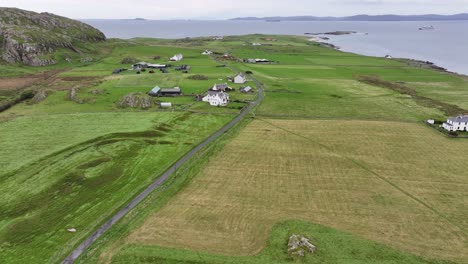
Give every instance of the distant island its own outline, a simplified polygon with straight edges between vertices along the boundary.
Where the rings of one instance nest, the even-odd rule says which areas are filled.
[[[327,17],[305,16],[295,16],[283,17],[279,16],[273,17],[243,17],[233,18],[229,20],[233,20],[270,21],[315,21],[443,21],[464,20],[468,20],[468,13],[460,13],[462,14],[446,15],[435,15],[435,14],[417,15],[360,15],[341,17]]]

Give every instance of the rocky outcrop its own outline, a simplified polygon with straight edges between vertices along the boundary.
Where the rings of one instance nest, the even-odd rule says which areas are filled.
[[[309,239],[305,237],[300,235],[294,234],[289,238],[288,245],[288,252],[291,256],[296,257],[304,257],[306,253],[310,253],[311,254],[315,252],[316,248],[310,241]]]
[[[118,106],[124,108],[128,107],[135,108],[139,108],[144,109],[151,108],[152,104],[151,96],[150,98],[147,94],[140,93],[132,93],[125,96],[118,102]]]
[[[81,53],[77,47],[86,42],[95,42],[107,40],[105,35],[98,30],[88,25],[81,22],[48,13],[38,13],[12,8],[0,8],[0,50],[2,59],[7,62],[12,63],[20,63],[33,66],[43,66],[58,63],[49,55],[60,48],[70,49],[72,52]]]

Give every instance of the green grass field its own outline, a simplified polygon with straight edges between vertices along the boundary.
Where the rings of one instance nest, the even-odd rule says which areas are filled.
[[[79,259],[80,263],[450,263],[465,263],[468,259],[467,243],[468,215],[466,208],[467,180],[463,165],[468,157],[463,150],[468,141],[448,138],[423,124],[424,119],[446,119],[445,109],[435,109],[436,105],[450,104],[468,110],[468,82],[465,77],[410,66],[404,61],[361,56],[325,48],[302,37],[278,36],[271,46],[248,46],[248,42],[263,42],[261,35],[227,37],[222,41],[212,41],[207,38],[176,40],[137,39],[126,41],[113,40],[108,47],[99,47],[105,55],[96,54],[96,61],[87,65],[70,65],[56,77],[62,80],[44,101],[36,104],[22,103],[0,114],[0,133],[5,140],[0,143],[0,258],[7,263],[57,263],[101,223],[160,175],[169,166],[198,143],[234,117],[246,103],[232,101],[228,107],[214,107],[193,100],[193,95],[203,93],[215,83],[226,82],[226,77],[237,73],[226,67],[215,67],[221,63],[252,74],[265,88],[265,98],[253,115],[205,149],[184,166],[166,183],[126,216]],[[180,86],[185,96],[156,99],[174,103],[172,110],[119,108],[116,103],[127,94],[135,92],[145,93],[157,85],[164,87]],[[193,68],[187,75],[170,69],[170,73],[140,74],[130,71],[117,75],[111,75],[113,69],[130,66],[120,64],[121,58],[130,57],[154,63],[165,63],[175,53],[184,53],[184,60],[173,65],[188,64]],[[310,236],[318,249],[317,253],[302,260],[293,260],[286,252],[287,237],[294,232]],[[220,53],[228,52],[238,58],[268,58],[276,63],[262,65],[212,59],[199,53],[207,48]],[[430,100],[424,103],[410,95],[360,81],[362,76],[377,77],[383,81],[408,87]],[[30,67],[1,66],[0,71],[15,76],[39,71]],[[66,99],[70,89],[77,81],[97,78],[94,84],[78,88],[76,100]],[[254,100],[257,94],[241,94],[233,83],[232,100]],[[188,77],[195,74],[205,75],[209,80],[193,80]],[[77,228],[77,233],[68,233],[66,228]]]

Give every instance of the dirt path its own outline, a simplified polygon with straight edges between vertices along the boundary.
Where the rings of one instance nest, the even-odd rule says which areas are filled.
[[[203,148],[225,133],[237,124],[262,101],[264,96],[263,91],[262,84],[253,78],[258,90],[258,95],[256,100],[243,109],[237,117],[236,117],[229,123],[210,136],[185,155],[173,165],[141,193],[122,209],[115,214],[77,247],[66,257],[62,264],[68,264],[72,263],[97,240],[102,235],[108,230],[131,210],[134,208],[152,192],[161,185],[181,166]],[[237,69],[229,67],[234,71],[238,71]]]

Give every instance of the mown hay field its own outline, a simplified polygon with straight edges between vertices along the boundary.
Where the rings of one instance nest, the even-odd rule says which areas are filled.
[[[266,245],[268,236],[276,223],[293,219],[299,219],[339,229],[389,246],[399,250],[431,258],[466,262],[468,258],[467,238],[468,218],[467,202],[468,192],[466,174],[464,167],[468,154],[462,150],[468,146],[468,142],[448,139],[422,125],[413,123],[370,121],[256,120],[243,130],[216,155],[199,174],[162,209],[153,213],[143,224],[123,240],[129,245],[173,247],[233,256],[258,254]]]

